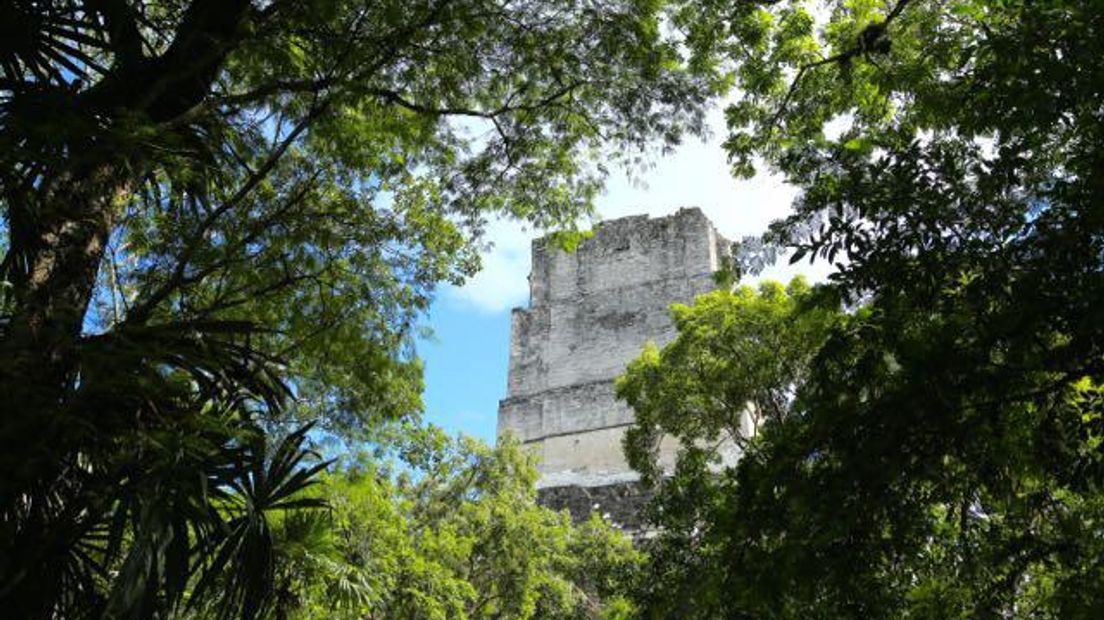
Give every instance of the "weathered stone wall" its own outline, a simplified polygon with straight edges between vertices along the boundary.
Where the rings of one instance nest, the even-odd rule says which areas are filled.
[[[652,491],[639,482],[630,481],[597,486],[581,486],[577,485],[549,487],[539,490],[539,500],[541,504],[556,511],[567,510],[575,522],[585,521],[592,513],[597,513],[616,526],[633,533],[645,533],[648,527],[644,515],[644,508],[653,495]]]
[[[683,209],[674,215],[653,220],[639,215],[605,222],[571,254],[555,248],[546,238],[534,241],[530,307],[513,312],[507,399],[500,402],[498,432],[511,431],[542,456],[540,487],[547,489],[564,486],[596,487],[634,481],[637,477],[625,463],[620,441],[634,414],[613,396],[613,381],[650,340],[662,346],[675,336],[668,309],[673,302],[686,303],[714,287],[713,276],[727,245],[699,209]],[[674,456],[675,442],[665,441],[661,447],[661,459],[669,462]]]

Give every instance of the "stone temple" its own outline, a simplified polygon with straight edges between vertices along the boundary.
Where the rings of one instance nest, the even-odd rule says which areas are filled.
[[[676,336],[668,308],[673,303],[690,303],[696,296],[715,288],[714,276],[729,246],[699,209],[689,207],[667,217],[632,216],[600,223],[594,234],[570,254],[558,248],[547,237],[533,241],[529,307],[513,310],[507,397],[499,403],[498,433],[511,432],[541,457],[539,489],[542,502],[554,508],[568,508],[576,519],[596,508],[618,522],[633,527],[637,509],[644,499],[635,474],[626,464],[621,447],[622,437],[634,418],[630,407],[614,398],[614,381],[650,340],[662,346]],[[660,448],[660,462],[672,463],[676,446],[666,441]]]

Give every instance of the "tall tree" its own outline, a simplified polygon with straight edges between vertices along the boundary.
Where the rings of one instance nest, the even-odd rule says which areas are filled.
[[[784,444],[786,438],[775,435],[794,411],[796,395],[808,378],[812,361],[833,329],[846,320],[836,303],[813,289],[800,277],[786,285],[766,281],[756,289],[747,286],[700,295],[692,306],[674,305],[672,313],[679,336],[662,350],[650,345],[617,381],[616,394],[633,408],[637,417],[625,436],[626,458],[647,484],[659,487],[645,514],[657,534],[647,544],[649,557],[636,598],[646,617],[725,618],[728,606],[741,600],[721,584],[730,570],[738,570],[723,553],[717,540],[739,543],[747,531],[731,529],[729,511],[745,509],[734,501],[748,484],[784,484],[784,472],[773,471],[759,479],[746,480],[733,465],[733,458],[740,458],[743,469],[762,452]],[[658,465],[658,446],[663,437],[676,437],[680,443],[673,471],[665,471]],[[755,522],[762,517],[737,513],[740,518]],[[773,571],[779,567],[770,564],[758,570]]]
[[[495,213],[521,218],[537,226],[568,224],[587,211],[609,161],[629,160],[651,143],[670,144],[701,128],[702,104],[722,83],[707,66],[686,69],[660,27],[661,3],[647,1],[421,0],[410,1],[14,0],[4,4],[0,57],[0,185],[4,257],[0,265],[0,391],[6,406],[0,425],[0,544],[0,597],[21,615],[95,613],[119,547],[78,552],[105,523],[142,523],[119,498],[137,488],[153,499],[168,492],[165,467],[201,436],[210,450],[233,449],[246,436],[305,415],[322,416],[322,430],[350,434],[418,408],[421,372],[409,346],[412,328],[438,280],[459,281],[477,267],[473,251],[483,223]],[[149,592],[157,592],[165,545],[155,545],[145,567]],[[102,570],[77,590],[63,579],[77,561]]]
[[[730,58],[741,95],[729,110],[729,150],[738,173],[750,173],[758,157],[803,189],[792,216],[774,225],[765,241],[738,246],[745,268],[775,250],[835,264],[827,292],[864,308],[834,329],[815,356],[787,416],[765,432],[738,467],[694,543],[709,552],[713,565],[697,613],[703,617],[1098,617],[1104,596],[1102,508],[1101,386],[1104,318],[1098,300],[1104,288],[1104,71],[1098,61],[1104,42],[1104,15],[1095,1],[949,0],[827,2],[815,12],[801,2],[688,4],[680,19],[697,33],[687,39],[701,59]]]

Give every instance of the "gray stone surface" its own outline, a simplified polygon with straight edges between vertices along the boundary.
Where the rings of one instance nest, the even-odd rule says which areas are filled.
[[[539,491],[538,500],[541,504],[557,511],[567,509],[574,522],[584,521],[595,512],[619,528],[634,533],[640,533],[648,530],[648,525],[644,519],[644,507],[654,494],[639,482],[631,481],[592,487],[579,486],[575,485],[544,488]]]
[[[541,474],[542,497],[567,497],[568,491],[552,492],[555,487],[594,488],[615,485],[620,489],[574,491],[581,499],[571,505],[582,506],[592,494],[612,493],[635,506],[624,484],[637,479],[622,457],[621,438],[634,416],[628,407],[614,398],[613,381],[650,340],[662,346],[675,336],[668,307],[673,303],[689,303],[697,295],[714,289],[713,276],[728,245],[698,208],[689,208],[667,217],[652,219],[639,215],[601,223],[593,237],[585,241],[571,254],[558,249],[546,238],[533,241],[529,307],[513,311],[507,397],[499,405],[498,433],[512,432],[542,457]],[[667,440],[661,446],[661,462],[673,459],[675,443]]]

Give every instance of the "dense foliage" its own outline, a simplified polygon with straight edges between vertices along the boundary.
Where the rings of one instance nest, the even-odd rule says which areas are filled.
[[[805,380],[809,361],[822,345],[830,327],[841,320],[838,310],[818,307],[816,297],[804,279],[796,278],[785,287],[772,281],[761,284],[757,291],[747,286],[700,295],[692,306],[672,305],[672,316],[679,338],[661,350],[651,343],[617,383],[617,394],[636,408],[636,424],[628,430],[625,444],[628,461],[643,477],[645,482],[653,484],[663,477],[654,452],[663,432],[682,439],[681,463],[695,479],[694,485],[711,484],[707,466],[724,458],[725,449],[745,450],[748,438],[770,421],[779,424],[789,413],[796,388]]]
[[[630,453],[646,454],[651,439],[666,431],[690,441],[715,436],[762,392],[792,380],[795,386],[782,417],[768,419],[740,463],[703,482],[692,446],[661,491],[656,518],[672,532],[653,557],[642,607],[652,617],[1095,618],[1104,613],[1104,407],[1102,401],[1104,326],[1104,66],[1104,11],[1093,1],[943,0],[846,0],[814,13],[800,3],[698,3],[683,16],[698,27],[690,42],[701,58],[731,58],[741,98],[728,110],[730,155],[738,172],[749,173],[757,155],[803,189],[792,216],[775,224],[764,240],[737,247],[745,271],[780,249],[836,265],[813,308],[860,307],[831,325],[811,356],[806,348],[773,351],[732,341],[720,327],[762,315],[755,307],[709,300],[697,311],[680,311],[683,331],[671,350],[644,358],[630,372],[624,393],[642,417]],[[772,331],[795,336],[809,316],[798,310],[771,315]],[[733,369],[704,383],[666,377],[718,367]],[[759,375],[754,368],[797,362],[792,375]]]
[[[449,439],[434,429],[418,429],[399,442],[401,458],[389,468],[381,467],[379,458],[365,459],[326,476],[314,495],[324,500],[329,509],[289,515],[277,526],[277,618],[492,619],[576,619],[625,617],[632,607],[619,595],[640,559],[625,536],[597,517],[573,527],[566,515],[536,505],[534,460],[516,442],[505,437],[494,450],[468,438]]]
[[[662,3],[645,0],[395,0],[376,2],[333,0],[12,0],[0,10],[0,394],[4,402],[0,442],[0,607],[16,617],[155,617],[181,610],[201,584],[232,582],[242,574],[233,552],[211,556],[204,532],[226,533],[227,520],[218,498],[247,502],[253,542],[240,550],[269,565],[268,505],[249,501],[251,490],[275,483],[254,467],[255,445],[271,445],[305,419],[321,419],[316,432],[355,438],[419,408],[421,375],[410,345],[415,322],[439,281],[459,282],[476,268],[475,248],[488,217],[512,216],[538,226],[568,225],[587,213],[609,163],[630,163],[651,145],[670,145],[701,128],[702,103],[723,84],[705,67],[686,67],[660,27]],[[254,617],[273,603],[264,570],[218,612]]]
[[[722,542],[739,543],[746,530],[732,531],[733,521],[758,523],[762,516],[743,512],[749,507],[732,500],[745,492],[744,484],[774,484],[774,478],[744,479],[740,474],[764,451],[784,440],[775,435],[793,413],[796,392],[807,381],[811,362],[831,332],[847,319],[840,310],[822,298],[799,277],[786,286],[766,281],[756,290],[747,286],[701,295],[692,306],[676,305],[671,309],[679,337],[661,350],[651,344],[618,381],[617,394],[634,408],[637,416],[624,441],[629,464],[643,475],[643,482],[660,487],[647,516],[658,531],[647,546],[651,557],[638,596],[641,609],[653,617],[717,618],[730,602],[739,603],[724,581],[729,571],[746,571],[746,566],[732,566]],[[681,442],[674,471],[661,470],[656,449],[662,436],[676,436]],[[755,569],[771,574],[780,567],[772,562]],[[765,593],[758,582],[750,589],[757,595]],[[741,470],[733,468],[733,456],[738,456]]]

